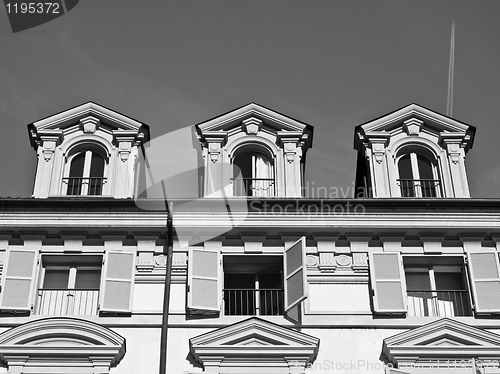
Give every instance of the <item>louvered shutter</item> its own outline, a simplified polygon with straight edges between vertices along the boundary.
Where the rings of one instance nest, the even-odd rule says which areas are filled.
[[[34,293],[35,282],[38,266],[39,248],[27,248],[11,249],[9,248],[6,253],[5,269],[2,279],[2,291],[0,295],[0,309],[14,311],[30,311],[32,304],[32,297]]]
[[[285,311],[288,311],[297,304],[307,298],[307,283],[305,257],[305,237],[304,236],[284,251],[284,284],[285,306]]]
[[[102,280],[101,284],[100,307],[100,312],[126,313],[130,313],[132,309],[132,294],[134,282],[135,268],[135,253],[129,252],[107,251],[105,254]]]
[[[468,263],[471,281],[475,304],[475,309],[476,313],[500,313],[500,271],[498,254],[494,252],[472,252],[468,254]]]
[[[188,271],[188,283],[189,287],[188,298],[188,307],[191,312],[220,312],[222,293],[220,278],[221,279],[220,251],[216,250],[212,250],[197,248],[189,250]]]
[[[369,254],[370,264],[370,275],[371,283],[374,295],[373,303],[375,312],[382,313],[406,313],[406,289],[405,280],[401,257],[400,253],[394,252],[378,252]]]

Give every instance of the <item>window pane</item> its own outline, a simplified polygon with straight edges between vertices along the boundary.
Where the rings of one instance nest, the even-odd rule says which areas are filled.
[[[252,178],[252,153],[248,152],[244,152],[244,153],[239,154],[234,160],[233,164],[239,167],[243,178]]]
[[[399,174],[399,178],[402,179],[414,179],[412,172],[412,168],[411,163],[410,156],[409,154],[401,157],[398,164]]]
[[[465,286],[464,286],[462,274],[457,272],[435,272],[435,278],[436,286],[437,290],[446,290],[450,291],[455,290],[465,290]]]
[[[90,176],[91,178],[98,177],[103,177],[104,173],[105,160],[104,159],[99,153],[93,152],[92,153],[91,168],[90,172]]]
[[[82,152],[73,158],[71,165],[69,177],[75,177],[75,178],[83,176],[83,172],[85,159],[85,152]]]
[[[434,179],[433,168],[431,162],[425,157],[421,155],[417,155],[419,173],[420,175],[420,179]]]
[[[54,270],[46,269],[45,272],[43,287],[45,289],[67,289],[68,287],[69,273],[69,269],[63,270]]]
[[[77,269],[76,279],[75,284],[75,289],[100,289],[100,282],[101,270],[81,270]]]
[[[428,271],[424,273],[418,272],[406,272],[405,277],[406,277],[407,291],[422,291],[431,290],[430,280]]]

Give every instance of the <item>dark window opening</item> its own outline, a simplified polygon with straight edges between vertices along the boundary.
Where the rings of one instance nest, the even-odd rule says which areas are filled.
[[[256,256],[243,255],[239,256],[224,256],[224,287],[223,291],[224,305],[224,311],[225,315],[283,315],[283,258],[279,256]]]

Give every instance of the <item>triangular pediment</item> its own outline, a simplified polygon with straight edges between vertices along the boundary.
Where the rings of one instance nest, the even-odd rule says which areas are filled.
[[[98,118],[102,124],[114,130],[129,130],[136,131],[145,124],[140,122],[108,108],[93,102],[88,102],[77,106],[39,120],[33,123],[33,124],[37,130],[61,130],[71,126],[83,118],[91,116]]]
[[[256,317],[253,317],[237,323],[191,339],[191,344],[197,346],[218,346],[245,345],[244,342],[253,341],[257,341],[262,342],[262,345],[287,346],[312,346],[318,344],[318,339],[308,335],[264,320]]]
[[[201,123],[196,126],[202,134],[210,134],[220,132],[230,135],[235,132],[244,131],[250,131],[250,133],[262,130],[271,133],[283,133],[300,134],[301,138],[308,143],[308,147],[311,147],[313,128],[314,127],[255,103],[250,103],[246,105]]]
[[[414,103],[413,103],[395,111],[360,125],[356,127],[355,133],[360,135],[369,136],[370,134],[382,136],[391,137],[404,131],[411,135],[416,135],[421,131],[425,131],[439,136],[445,134],[444,136],[457,135],[466,138],[467,142],[467,149],[471,148],[476,128],[469,125]],[[359,140],[357,135],[355,141],[355,148],[358,149],[358,144]]]
[[[314,337],[267,321],[256,317],[245,320],[216,330],[190,339],[190,345],[193,356],[201,363],[213,357],[223,357],[227,360],[236,359],[240,360],[251,359],[257,356],[270,360],[286,362],[285,357],[300,356],[302,361],[306,356],[308,363],[315,359],[319,345],[319,339]]]
[[[422,358],[460,356],[469,357],[476,357],[487,354],[500,355],[500,335],[447,318],[444,318],[420,327],[384,339],[383,346],[384,353],[390,360],[409,355]]]

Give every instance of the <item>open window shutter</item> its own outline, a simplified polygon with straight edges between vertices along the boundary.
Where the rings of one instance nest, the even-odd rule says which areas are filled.
[[[34,293],[35,282],[38,266],[39,248],[27,248],[11,249],[9,248],[6,253],[5,269],[2,280],[2,291],[0,295],[0,309],[14,311],[30,311],[32,304],[32,297]]]
[[[125,313],[130,313],[132,309],[132,293],[134,281],[135,267],[135,253],[129,252],[107,251],[105,254],[103,274],[101,285],[100,311],[104,312]]]
[[[297,304],[307,298],[307,283],[305,257],[305,237],[304,236],[284,251],[284,277],[285,311],[287,312]]]
[[[494,252],[473,252],[468,254],[468,264],[470,273],[471,281],[475,304],[475,309],[476,313],[500,313],[500,271],[498,254]]]
[[[188,273],[188,283],[189,287],[188,300],[188,309],[192,312],[220,312],[222,292],[220,279],[221,275],[220,252],[216,250],[212,250],[197,248],[189,250]]]
[[[374,295],[373,303],[375,312],[382,313],[406,313],[406,291],[405,280],[401,257],[400,253],[394,252],[377,252],[369,254],[370,264],[370,277]]]

